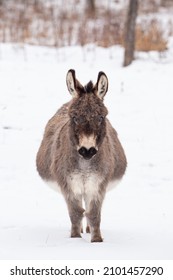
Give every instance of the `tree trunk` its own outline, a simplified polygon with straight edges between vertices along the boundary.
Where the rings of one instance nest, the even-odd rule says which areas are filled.
[[[129,5],[128,11],[126,24],[125,29],[125,47],[124,62],[123,66],[128,66],[132,62],[134,58],[135,42],[135,30],[137,14],[138,6],[138,0],[130,0]]]
[[[95,0],[87,0],[86,3],[86,9],[88,14],[92,16],[95,14]]]

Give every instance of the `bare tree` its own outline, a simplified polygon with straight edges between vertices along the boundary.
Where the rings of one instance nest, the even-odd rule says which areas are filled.
[[[171,0],[161,0],[161,5],[164,7],[172,7],[173,5],[173,1]]]
[[[89,15],[93,16],[95,13],[95,0],[87,0],[86,3],[86,9]]]
[[[129,5],[127,16],[126,24],[125,29],[125,49],[124,62],[124,66],[128,66],[132,62],[134,58],[135,42],[135,30],[136,22],[138,7],[138,0],[130,0]]]

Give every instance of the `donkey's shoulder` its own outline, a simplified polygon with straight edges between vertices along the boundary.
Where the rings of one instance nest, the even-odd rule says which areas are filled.
[[[118,137],[117,131],[115,129],[111,124],[109,120],[108,119],[107,117],[106,119],[106,125],[107,135],[109,135],[112,139],[113,137],[113,139]]]
[[[59,131],[57,132],[61,131],[62,127],[68,122],[69,118],[68,113],[68,109],[70,102],[68,102],[58,109],[58,110],[52,117],[48,122],[46,126],[44,136],[45,134],[46,138],[51,136],[53,137],[55,133],[55,132]]]
[[[69,114],[68,113],[69,106],[71,102],[72,101],[70,101],[66,103],[61,106],[58,110],[55,115],[55,116],[59,117],[57,116],[65,117]]]

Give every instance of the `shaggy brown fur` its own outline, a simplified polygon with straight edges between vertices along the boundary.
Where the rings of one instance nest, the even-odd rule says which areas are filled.
[[[120,180],[124,174],[126,169],[126,158],[116,132],[106,117],[108,112],[103,103],[103,99],[108,89],[108,81],[106,75],[102,72],[99,73],[97,82],[95,86],[90,81],[84,88],[76,79],[74,70],[69,70],[67,74],[67,86],[73,98],[71,101],[63,105],[49,121],[46,127],[43,139],[37,155],[37,169],[41,177],[47,181],[56,182],[65,198],[67,204],[72,225],[71,232],[71,237],[81,237],[81,225],[84,212],[87,219],[87,232],[91,232],[91,242],[99,242],[103,241],[100,231],[101,209],[102,203],[109,183],[115,181]],[[82,200],[85,200],[85,211],[82,205]]]

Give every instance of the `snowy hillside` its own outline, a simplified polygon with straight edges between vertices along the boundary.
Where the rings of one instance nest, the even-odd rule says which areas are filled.
[[[26,46],[22,48],[1,43],[0,48],[0,259],[173,259],[173,253],[173,143],[173,85],[172,81],[173,65],[173,58],[171,49],[161,60],[155,52],[148,55],[138,54],[138,58],[129,68],[122,68],[123,50],[117,46],[106,50],[90,45],[84,48],[76,47],[65,48],[57,50],[46,48]],[[66,73],[71,68],[75,68],[78,79],[84,84],[91,79],[95,82],[99,71],[104,71],[109,79],[109,90],[105,99],[109,112],[109,118],[116,129],[127,154],[128,168],[126,175],[120,185],[115,189],[107,194],[103,207],[101,225],[104,241],[100,244],[91,244],[89,235],[84,233],[82,239],[69,239],[70,223],[65,203],[62,196],[49,189],[40,179],[35,169],[35,156],[40,143],[46,122],[62,104],[70,99],[66,86],[65,79]]]

